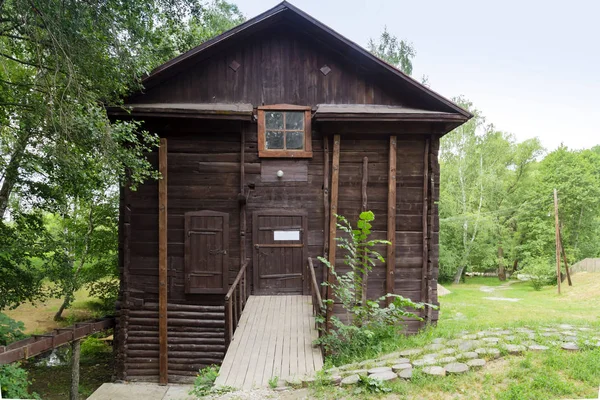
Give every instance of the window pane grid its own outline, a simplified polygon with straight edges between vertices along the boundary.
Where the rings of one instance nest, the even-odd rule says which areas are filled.
[[[277,113],[281,113],[282,117],[282,127],[272,127],[267,130],[271,131],[275,131],[283,133],[283,148],[269,148],[268,143],[265,149],[270,150],[302,151],[305,150],[304,137],[305,133],[304,120],[304,113],[300,113],[296,112],[296,114],[300,114],[301,120],[293,121],[296,125],[300,125],[303,127],[300,129],[287,128],[287,118],[288,114],[294,114],[289,112],[279,111],[272,111],[273,114]],[[302,140],[302,145],[296,148],[296,145],[292,145],[293,148],[289,149],[287,143],[288,132],[292,133],[297,132],[301,133],[303,137]],[[275,115],[271,115],[272,120],[276,120]],[[266,121],[266,114],[265,119]]]

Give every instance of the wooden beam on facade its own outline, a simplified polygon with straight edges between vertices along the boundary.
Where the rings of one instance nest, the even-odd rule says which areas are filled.
[[[329,161],[329,136],[324,134],[323,139],[323,186],[324,222],[324,227],[323,231],[324,239],[324,257],[328,259],[329,251],[329,226],[330,220],[329,191],[330,168]],[[323,266],[322,277],[323,281],[327,281],[328,270],[324,264]],[[326,293],[326,287],[323,285],[323,290],[322,297],[325,297]]]
[[[340,147],[340,135],[336,134],[333,138],[333,150],[332,169],[331,190],[331,194],[329,228],[329,261],[331,265],[335,266],[336,258],[336,251],[337,215],[339,175]],[[333,304],[329,303],[327,307],[327,327],[330,328],[330,323],[333,312]],[[327,299],[334,300],[332,286],[327,286]],[[327,277],[328,284],[334,283],[334,276],[328,272]]]
[[[423,196],[422,219],[422,244],[423,248],[422,257],[422,272],[421,293],[420,302],[428,302],[429,281],[428,273],[428,257],[429,251],[428,247],[429,243],[428,215],[429,195],[429,154],[430,140],[428,137],[425,141],[423,176]],[[425,308],[423,311],[426,312]]]
[[[368,203],[368,196],[367,192],[368,180],[368,157],[364,157],[363,160],[362,174],[361,189],[361,212],[367,211]],[[362,286],[361,301],[363,306],[365,305],[367,300],[368,284],[368,271],[365,270],[362,277]],[[365,252],[363,261],[366,266],[367,260],[367,253]]]
[[[248,128],[248,124],[244,123],[241,130],[240,147],[240,202],[241,200],[240,209],[240,260],[239,265],[240,270],[246,261],[246,230],[247,226],[246,215],[246,205],[247,201],[245,191],[246,193],[245,172],[245,158],[246,132]],[[241,298],[242,308],[245,303],[247,298],[246,292],[247,288],[246,281],[246,275],[244,274],[241,284]]]
[[[168,299],[167,286],[167,224],[168,219],[167,208],[167,139],[161,137],[159,151],[159,171],[161,175],[158,191],[159,208],[158,212],[159,218],[159,298],[159,383],[165,386],[168,382],[168,349],[167,326],[167,303]]]
[[[386,294],[394,294],[395,267],[396,243],[395,237],[396,225],[396,172],[397,138],[395,135],[390,136],[389,149],[388,193],[387,224],[387,239],[391,244],[387,245],[386,268]],[[388,297],[387,304],[391,303],[392,299]]]

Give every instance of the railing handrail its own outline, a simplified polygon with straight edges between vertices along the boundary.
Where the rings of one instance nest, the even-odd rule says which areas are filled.
[[[232,296],[235,289],[239,283],[242,278],[244,273],[246,270],[248,264],[247,260],[242,266],[239,271],[236,277],[229,290],[225,296],[225,301],[228,301],[231,297]]]
[[[314,270],[314,267],[313,262],[311,257],[308,257],[308,264],[310,272],[311,280],[312,285],[314,293],[316,297],[319,313],[323,309],[323,305],[319,287]]]

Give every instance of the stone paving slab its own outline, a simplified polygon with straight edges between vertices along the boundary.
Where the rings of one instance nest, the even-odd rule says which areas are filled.
[[[104,383],[101,387],[96,390],[87,400],[176,400],[192,400],[196,398],[187,394],[193,386],[189,385],[177,385],[161,386],[151,383]]]

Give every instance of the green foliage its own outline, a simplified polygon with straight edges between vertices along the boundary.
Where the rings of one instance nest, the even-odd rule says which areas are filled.
[[[118,297],[119,287],[119,280],[116,278],[109,278],[93,281],[87,284],[87,288],[89,289],[90,296],[99,299],[99,312],[104,315],[112,315],[115,311],[115,303]]]
[[[383,381],[376,379],[372,378],[368,376],[361,375],[357,387],[352,393],[356,395],[361,394],[366,392],[369,393],[388,393],[393,390],[387,386]]]
[[[81,342],[81,357],[84,359],[97,360],[112,356],[112,347],[105,342],[94,336],[90,336]]]
[[[271,389],[275,389],[278,386],[279,378],[278,376],[273,376],[268,380],[268,384]]]
[[[542,148],[537,138],[518,143],[514,136],[497,130],[493,125],[488,124],[473,104],[460,97],[456,102],[473,113],[474,118],[444,137],[440,144],[441,191],[440,196],[440,281],[450,281],[463,269],[482,271],[505,269],[508,263],[512,264],[518,257],[520,211],[533,180],[536,168],[536,160],[541,154]]]
[[[214,383],[219,373],[219,367],[215,365],[209,366],[200,370],[196,378],[195,377],[194,385],[192,389],[189,394],[196,396],[201,397],[211,394]]]
[[[412,44],[404,40],[398,40],[398,38],[388,32],[387,27],[385,27],[377,43],[372,39],[370,39],[367,47],[370,52],[390,64],[398,68],[407,75],[411,75],[413,70],[412,59],[416,56],[416,52]]]
[[[337,215],[337,227],[345,234],[336,238],[338,247],[344,251],[345,273],[339,273],[331,263],[323,257],[318,258],[329,270],[330,274],[334,277],[333,282],[324,282],[323,284],[332,288],[334,299],[324,300],[325,304],[332,305],[335,299],[340,302],[346,312],[345,323],[336,316],[331,319],[334,329],[322,335],[317,341],[336,362],[373,350],[382,339],[397,334],[403,318],[419,318],[416,314],[406,311],[407,308],[422,309],[425,305],[421,303],[416,303],[399,295],[387,294],[376,299],[366,298],[367,289],[366,284],[368,275],[377,261],[385,263],[383,256],[373,248],[379,245],[389,245],[389,241],[369,239],[372,227],[371,223],[376,216],[370,211],[360,213],[356,229],[353,228],[345,217]],[[387,301],[391,303],[385,307],[380,306]]]
[[[0,312],[0,346],[4,346],[13,342],[23,339],[28,336],[24,332],[25,327],[23,323],[19,321],[16,321],[4,314]]]
[[[135,187],[142,181],[159,177],[145,155],[158,145],[158,136],[141,128],[141,122],[109,120],[105,106],[118,106],[127,95],[141,87],[141,80],[151,69],[241,22],[244,18],[236,6],[221,0],[156,0],[83,2],[74,0],[31,2],[24,0],[0,1],[0,178],[0,310],[27,301],[39,300],[46,295],[41,283],[45,277],[57,283],[50,295],[64,298],[64,303],[57,315],[73,301],[73,292],[84,285],[106,277],[116,279],[116,215],[117,193],[119,184]],[[111,291],[105,286],[96,290],[107,294]]]
[[[27,371],[20,367],[18,363],[14,363],[12,364],[0,365],[0,389],[3,398],[11,398],[15,399],[24,398],[40,398],[35,394],[29,394],[28,389],[29,383]]]
[[[12,221],[0,221],[0,277],[0,310],[8,308],[14,308],[24,301],[33,301],[42,300],[46,294],[43,289],[42,282],[44,275],[38,264],[33,261],[44,255],[49,235],[46,230],[41,213],[30,213],[26,214],[17,212],[12,215]]]
[[[534,290],[539,291],[546,285],[552,285],[556,283],[556,271],[554,266],[546,259],[540,258],[530,259],[525,267],[520,272],[528,277],[530,283]]]

